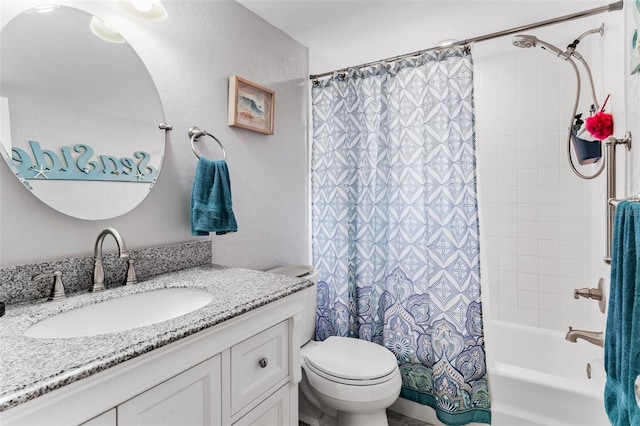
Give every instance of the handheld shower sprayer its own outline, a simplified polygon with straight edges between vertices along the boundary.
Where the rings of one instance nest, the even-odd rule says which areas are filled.
[[[535,36],[523,34],[513,36],[512,43],[513,45],[520,48],[528,48],[535,47],[538,40]]]
[[[585,175],[579,172],[575,166],[571,154],[571,134],[573,123],[578,107],[581,85],[580,73],[573,59],[574,58],[582,64],[589,80],[592,98],[592,110],[598,110],[599,108],[591,71],[586,61],[575,49],[582,39],[588,35],[598,33],[602,36],[604,33],[604,23],[598,28],[590,30],[583,33],[567,46],[567,50],[563,51],[551,44],[543,41],[532,35],[523,34],[515,35],[512,40],[513,45],[520,48],[529,48],[538,46],[563,59],[573,67],[577,80],[577,88],[576,97],[569,127],[567,143],[567,154],[569,163],[574,173],[579,177],[583,179],[592,179],[600,175],[604,169],[604,161],[599,169],[592,175]]]
[[[543,41],[532,35],[521,34],[513,37],[512,42],[513,45],[520,48],[529,48],[539,46],[544,49],[552,53],[556,56],[561,57],[565,59],[569,58],[564,56],[564,52],[557,47]]]

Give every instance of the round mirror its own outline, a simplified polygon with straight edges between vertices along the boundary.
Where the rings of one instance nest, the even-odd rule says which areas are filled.
[[[54,209],[77,218],[95,220],[112,218],[128,212],[135,207],[148,195],[159,174],[164,154],[165,134],[158,126],[164,119],[161,102],[152,78],[139,57],[126,40],[106,24],[86,12],[68,7],[55,6],[48,9],[33,9],[16,16],[0,32],[0,140],[5,160],[25,188]]]

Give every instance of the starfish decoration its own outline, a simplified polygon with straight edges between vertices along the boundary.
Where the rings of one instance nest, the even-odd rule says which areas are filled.
[[[41,164],[38,170],[37,168],[36,170],[35,166],[30,167],[30,170],[36,171],[38,173],[32,178],[37,178],[40,176],[42,176],[47,179],[46,173],[50,171],[49,169],[44,167],[45,166]]]
[[[138,182],[146,180],[144,178],[144,174],[143,174],[140,172],[139,172],[135,175],[137,178]]]

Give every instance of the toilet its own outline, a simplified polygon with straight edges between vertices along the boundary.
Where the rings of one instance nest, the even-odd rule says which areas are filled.
[[[374,343],[358,339],[333,336],[321,342],[314,341],[317,290],[314,286],[305,290],[305,308],[303,315],[301,338],[301,363],[303,371],[303,377],[299,387],[299,409],[300,421],[311,426],[388,426],[386,409],[395,402],[399,395],[401,386],[401,377],[395,356],[387,349]],[[267,272],[309,279],[317,285],[318,271],[310,265],[293,265],[272,269]]]

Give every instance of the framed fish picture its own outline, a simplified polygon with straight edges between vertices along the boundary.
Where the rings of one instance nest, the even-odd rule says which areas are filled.
[[[229,79],[228,125],[246,129],[270,135],[274,135],[274,120],[275,92],[267,88],[237,76],[231,76]]]

